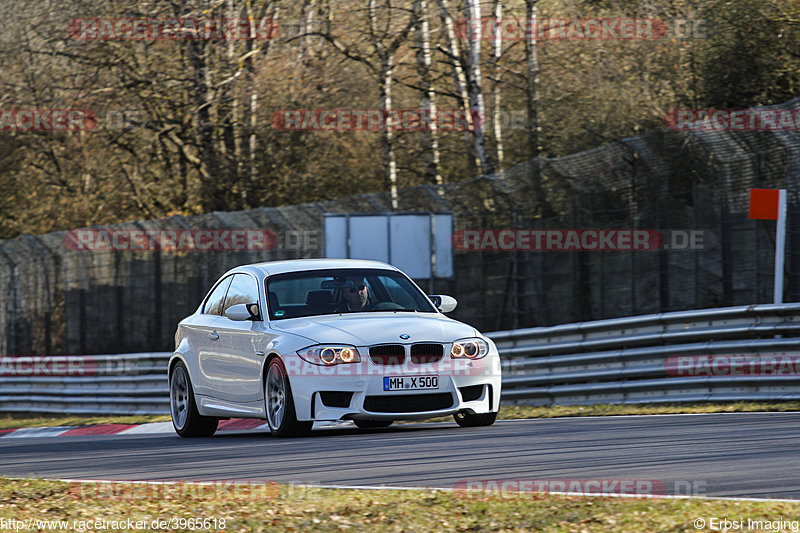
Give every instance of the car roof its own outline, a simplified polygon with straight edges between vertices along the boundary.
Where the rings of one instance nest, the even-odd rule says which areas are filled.
[[[267,276],[291,272],[346,268],[347,269],[383,269],[399,271],[396,267],[379,261],[352,259],[336,259],[327,258],[323,259],[302,259],[265,262],[239,266],[229,271],[229,273],[244,271],[254,273],[258,272],[263,276]]]

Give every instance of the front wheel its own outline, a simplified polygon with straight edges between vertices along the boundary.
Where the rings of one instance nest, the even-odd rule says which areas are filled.
[[[216,432],[218,425],[218,418],[201,416],[197,409],[193,391],[187,370],[183,362],[178,362],[175,367],[170,377],[170,409],[173,426],[177,434],[182,437],[206,437],[211,436]]]
[[[302,422],[297,420],[290,383],[283,364],[277,357],[269,362],[265,386],[265,400],[268,426],[272,434],[278,437],[298,436],[309,433],[314,422]]]
[[[481,414],[470,414],[463,412],[459,412],[453,415],[456,422],[460,427],[472,427],[489,426],[495,422],[498,412],[493,412]]]

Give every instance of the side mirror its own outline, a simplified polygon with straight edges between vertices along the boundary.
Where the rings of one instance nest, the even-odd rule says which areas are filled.
[[[236,304],[229,307],[225,312],[225,316],[231,320],[237,321],[256,320],[260,320],[260,312],[257,303],[251,303],[249,304]]]
[[[437,308],[443,313],[448,313],[454,310],[457,306],[457,300],[451,296],[445,295],[431,295],[429,297]]]

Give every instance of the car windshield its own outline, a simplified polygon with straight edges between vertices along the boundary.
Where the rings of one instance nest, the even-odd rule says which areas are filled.
[[[306,316],[358,312],[437,312],[417,286],[402,274],[396,271],[376,269],[337,269],[298,272],[274,275],[267,278],[266,285],[270,318],[276,320]]]

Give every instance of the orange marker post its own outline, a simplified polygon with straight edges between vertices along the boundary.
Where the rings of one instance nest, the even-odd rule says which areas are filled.
[[[749,218],[756,219],[777,220],[776,235],[775,267],[774,284],[774,303],[779,304],[783,302],[784,268],[786,224],[786,189],[750,189],[750,195]]]

